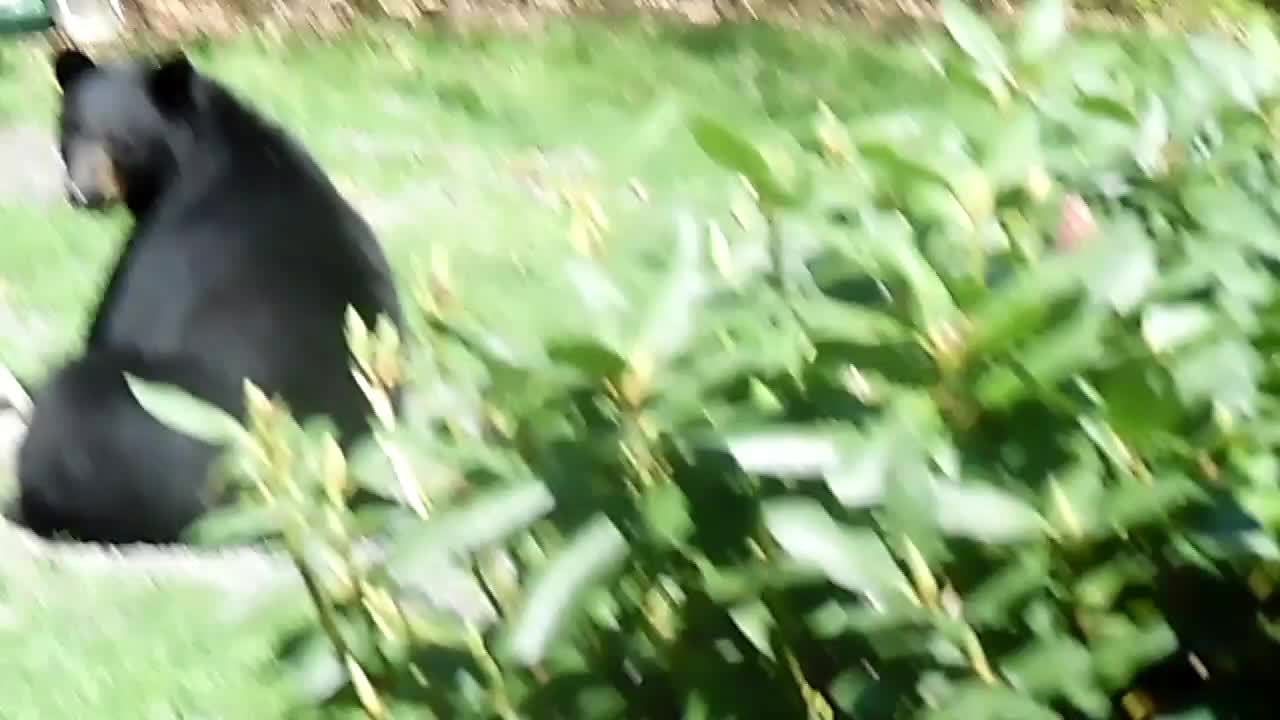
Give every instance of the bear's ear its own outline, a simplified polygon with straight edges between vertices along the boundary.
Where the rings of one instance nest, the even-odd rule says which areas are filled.
[[[192,101],[196,71],[185,55],[180,52],[160,60],[150,71],[147,79],[149,94],[158,107],[165,112],[176,112],[186,109]]]
[[[69,87],[86,72],[95,68],[96,66],[93,60],[79,50],[71,49],[64,49],[57,54],[54,61],[54,71],[59,87],[64,90]]]

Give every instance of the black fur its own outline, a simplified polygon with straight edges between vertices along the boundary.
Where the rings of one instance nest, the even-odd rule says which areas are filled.
[[[63,51],[54,64],[63,95],[59,137],[72,201],[96,209],[123,202],[135,220],[88,330],[86,356],[56,376],[39,401],[42,424],[77,427],[78,433],[38,434],[24,446],[19,481],[23,497],[40,498],[41,531],[61,530],[84,539],[112,540],[132,536],[156,542],[177,539],[167,533],[192,518],[190,497],[174,501],[168,513],[161,499],[146,506],[146,516],[103,498],[109,495],[138,496],[152,483],[164,498],[163,474],[198,484],[207,469],[207,457],[176,440],[161,442],[168,467],[123,462],[123,453],[141,451],[133,439],[158,433],[155,428],[97,428],[99,419],[140,422],[114,380],[123,357],[135,369],[181,377],[179,364],[199,357],[218,379],[213,385],[239,388],[244,377],[285,401],[297,416],[328,415],[347,444],[367,432],[370,408],[352,378],[343,330],[346,307],[353,306],[370,326],[381,313],[400,325],[400,310],[389,266],[370,227],[336,190],[323,171],[297,142],[178,55],[156,62],[129,61],[99,66],[76,51]],[[88,454],[87,463],[68,463],[75,453]],[[195,386],[208,393],[208,381]]]
[[[124,372],[154,382],[175,385],[231,413],[240,414],[243,404],[241,387],[197,358],[173,356],[162,360],[146,360],[137,355],[98,350],[63,367],[42,387],[35,399],[35,409],[16,463],[22,489],[10,518],[43,536],[63,535],[71,539],[107,543],[172,542],[221,495],[213,485],[202,483],[218,452],[216,447],[164,427],[138,404],[125,381]]]

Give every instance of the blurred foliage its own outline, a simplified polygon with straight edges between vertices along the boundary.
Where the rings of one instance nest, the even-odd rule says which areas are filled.
[[[348,322],[356,372],[378,412],[375,435],[345,458],[323,421],[298,425],[282,406],[249,387],[249,414],[242,424],[168,388],[133,382],[140,399],[161,420],[229,447],[220,475],[245,490],[242,500],[193,529],[207,543],[272,537],[291,552],[318,613],[281,645],[304,706],[344,707],[372,718],[942,718],[1271,717],[1269,679],[1280,662],[1280,569],[1275,350],[1280,346],[1280,195],[1274,124],[1280,117],[1280,43],[1261,21],[1240,41],[1200,35],[1141,54],[1065,34],[1062,0],[1036,0],[1015,34],[999,36],[962,1],[943,1],[952,46],[923,48],[950,89],[929,104],[845,117],[819,103],[806,132],[742,130],[728,117],[690,116],[688,128],[704,152],[743,182],[733,226],[678,214],[663,262],[620,279],[599,262],[617,238],[589,196],[572,204],[579,257],[563,266],[581,301],[538,311],[577,317],[579,331],[521,344],[495,334],[463,303],[443,252],[412,289],[419,311],[404,330]],[[449,560],[470,567],[496,610],[491,625],[464,623],[424,603],[422,592]],[[399,385],[406,393],[398,412],[386,398]]]

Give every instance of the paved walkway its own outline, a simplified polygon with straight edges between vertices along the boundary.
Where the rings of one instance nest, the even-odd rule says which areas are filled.
[[[55,138],[50,130],[32,125],[0,126],[0,202],[42,203],[60,199],[62,192],[62,166],[57,152]]]

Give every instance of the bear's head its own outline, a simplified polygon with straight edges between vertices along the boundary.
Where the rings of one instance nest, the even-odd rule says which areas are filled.
[[[59,122],[61,156],[66,168],[66,182],[69,199],[78,206],[102,210],[122,202],[135,211],[149,203],[176,171],[178,146],[184,136],[185,116],[195,100],[197,73],[182,53],[150,62],[130,61],[100,65],[78,50],[59,51],[54,61],[55,78],[63,94]]]

